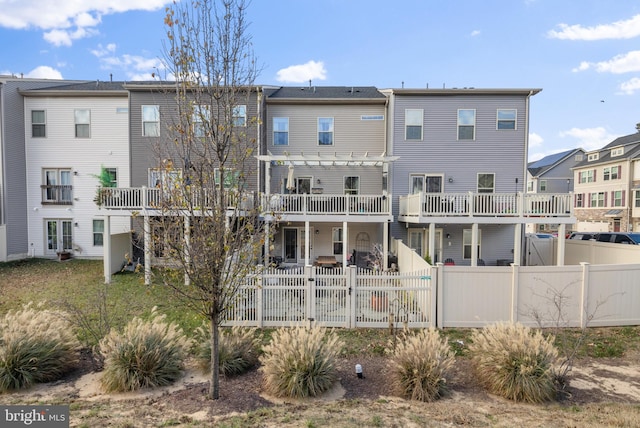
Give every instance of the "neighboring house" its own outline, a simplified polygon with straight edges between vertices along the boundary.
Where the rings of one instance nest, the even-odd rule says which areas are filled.
[[[539,160],[529,163],[527,167],[527,193],[541,194],[566,193],[572,192],[574,188],[573,172],[572,169],[574,167],[585,159],[585,152],[582,148],[577,148],[549,155]],[[526,225],[528,233],[542,232],[553,233],[558,231],[558,224],[540,224],[530,223]]]
[[[27,190],[24,99],[18,91],[40,88],[69,83],[69,81],[21,78],[13,76],[0,76],[0,262],[15,260],[34,255],[34,250],[30,243],[28,232],[27,201]]]
[[[272,259],[288,264],[315,264],[346,265],[351,262],[365,267],[376,243],[384,254],[383,261],[387,256],[389,237],[389,224],[393,221],[388,188],[388,166],[395,158],[388,155],[385,139],[385,131],[387,122],[386,97],[374,87],[324,87],[323,86],[284,87],[265,89],[264,139],[260,156],[265,182],[263,204],[265,221],[278,221],[278,227],[273,242],[266,247]]]
[[[432,262],[449,262],[462,265],[521,263],[523,225],[534,220],[540,224],[560,224],[560,229],[574,222],[571,210],[570,198],[565,188],[559,194],[525,195],[529,124],[529,99],[541,89],[393,89],[381,91],[389,96],[389,152],[399,158],[392,166],[392,192],[394,196],[394,212],[398,217],[392,228],[394,237],[400,238],[422,256],[429,256]]]
[[[574,211],[578,221],[576,231],[594,232],[601,231],[640,231],[640,132],[618,138],[601,149],[586,153],[584,161],[578,164],[573,170],[575,182]]]
[[[102,258],[104,241],[111,238],[105,236],[104,219],[105,212],[95,202],[99,181],[97,177],[103,170],[110,178],[109,187],[127,187],[129,183],[129,124],[128,93],[123,88],[122,82],[98,82],[71,83],[67,82],[45,88],[31,89],[22,88],[19,92],[24,99],[24,126],[26,161],[26,195],[27,207],[25,215],[29,239],[30,256],[39,257],[54,257],[63,253],[89,258]],[[128,233],[130,229],[130,219],[122,218],[111,223],[112,233]],[[125,259],[122,254],[120,264]]]

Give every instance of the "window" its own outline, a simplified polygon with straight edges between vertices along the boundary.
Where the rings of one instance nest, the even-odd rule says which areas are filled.
[[[357,176],[348,176],[344,178],[344,194],[349,195],[355,195],[359,194],[359,177]]]
[[[175,188],[181,176],[181,170],[151,169],[149,171],[149,187],[161,188],[162,187],[166,190]]]
[[[75,138],[90,138],[90,109],[74,109],[75,131]]]
[[[516,130],[516,125],[517,109],[497,109],[497,130]]]
[[[575,207],[584,207],[584,203],[583,194],[576,194],[575,197]]]
[[[233,169],[228,168],[224,170],[224,188],[229,189],[234,188],[238,186],[239,178],[239,172]],[[214,171],[215,177],[215,181],[216,185],[219,185],[220,181],[221,172],[219,168],[215,168]]]
[[[95,220],[94,218],[93,223],[93,245],[96,246],[103,246],[104,230],[104,220]]]
[[[46,137],[46,129],[45,110],[31,110],[32,130],[32,138],[42,138]]]
[[[475,119],[476,113],[475,109],[458,109],[458,140],[475,140]]]
[[[335,255],[339,255],[343,254],[343,233],[342,228],[337,227],[333,227],[335,228],[332,228],[332,238],[333,254]]]
[[[534,182],[532,181],[528,181],[527,184],[527,192],[533,192],[534,186]]]
[[[73,228],[71,220],[55,219],[45,220],[47,253],[53,253],[63,251],[72,251],[73,235]]]
[[[610,167],[604,168],[603,180],[605,181],[612,180],[616,180],[620,178],[620,166],[613,166],[615,167]]]
[[[202,138],[206,136],[206,132],[207,126],[210,122],[210,115],[208,106],[194,106],[193,118],[192,119],[194,136],[198,138]]]
[[[619,147],[617,148],[611,149],[611,157],[615,157],[620,156],[624,154],[624,147]]]
[[[634,204],[636,208],[640,208],[640,190],[638,190],[634,192],[635,196],[634,198],[635,202],[635,204]]]
[[[472,239],[472,229],[463,229],[463,259],[471,259]],[[477,259],[481,258],[481,231],[482,230],[478,229],[478,239],[477,246],[478,244],[477,253]]]
[[[421,193],[424,190],[425,193],[441,193],[443,190],[442,181],[443,183],[443,175],[434,175],[412,174],[410,177],[411,194]]]
[[[144,136],[151,137],[158,137],[160,134],[159,111],[159,106],[155,105],[142,105],[142,123],[143,127],[142,131]]]
[[[587,157],[588,161],[594,161],[599,160],[599,153],[589,153]]]
[[[105,187],[113,187],[113,188],[117,187],[117,168],[102,168],[101,173],[100,180],[101,178],[101,184]]]
[[[285,117],[273,117],[273,145],[288,145],[289,123],[289,118]]]
[[[238,105],[233,108],[233,114],[232,118],[233,126],[241,127],[245,127],[247,123],[246,105]]]
[[[495,178],[493,173],[479,173],[478,178],[477,187],[478,193],[494,193],[494,180]]]
[[[423,109],[405,109],[405,140],[423,140],[423,135],[422,133],[423,129]]]
[[[318,118],[318,141],[319,145],[333,145],[334,118]]]
[[[576,162],[580,162],[583,161],[583,155],[581,154],[576,154],[574,159],[575,159]]]
[[[545,192],[547,189],[547,181],[545,180],[540,180],[540,190],[541,192]]]
[[[623,205],[623,191],[619,190],[617,191],[613,191],[612,194],[612,206],[615,207],[622,207]]]
[[[591,200],[590,207],[605,207],[605,193],[603,192],[599,192],[595,193],[591,193]]]
[[[42,204],[58,204],[67,205],[72,204],[71,170],[67,169],[45,169],[43,172],[42,199]]]
[[[595,182],[595,170],[589,170],[585,171],[579,172],[579,183],[583,184],[586,183],[590,183]]]

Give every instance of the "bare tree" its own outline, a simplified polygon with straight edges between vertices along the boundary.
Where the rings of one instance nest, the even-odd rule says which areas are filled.
[[[175,82],[165,85],[175,101],[170,119],[162,118],[168,127],[168,139],[163,140],[156,151],[159,171],[154,200],[162,214],[153,219],[154,250],[173,264],[173,269],[163,269],[163,281],[174,288],[184,301],[204,315],[211,325],[212,372],[208,396],[213,399],[219,399],[219,329],[229,310],[236,302],[240,289],[260,258],[265,237],[258,207],[258,163],[255,157],[258,142],[260,90],[253,86],[258,70],[254,58],[246,20],[247,3],[243,0],[200,0],[188,2],[175,2],[166,12],[167,40],[164,48],[167,70]]]

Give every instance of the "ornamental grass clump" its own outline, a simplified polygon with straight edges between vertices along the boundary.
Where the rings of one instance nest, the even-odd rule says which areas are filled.
[[[314,397],[330,389],[337,379],[336,359],[343,347],[343,343],[339,339],[336,333],[316,326],[305,327],[280,328],[273,335],[271,342],[263,348],[263,353],[260,357],[264,379],[265,390],[273,396],[295,398]]]
[[[471,337],[472,343],[468,346],[474,368],[478,378],[491,393],[516,401],[539,403],[554,399],[556,395],[556,389],[554,367],[558,356],[558,352],[554,345],[554,338],[550,336],[545,338],[539,330],[535,331],[520,324],[510,324],[498,323],[473,332]]]
[[[169,385],[179,378],[184,368],[184,362],[189,351],[191,344],[176,323],[167,323],[164,315],[158,314],[155,307],[148,322],[136,317],[126,325],[122,333],[113,330],[104,338],[100,342],[100,351],[104,358],[104,371],[101,378],[101,383],[106,392],[121,392]]]
[[[59,379],[77,364],[80,344],[73,332],[72,326],[65,320],[64,314],[56,311],[34,309],[30,303],[20,310],[7,312],[0,320],[0,392],[23,389],[36,383],[47,382]]]
[[[219,373],[225,376],[232,376],[239,375],[246,372],[257,365],[258,361],[258,355],[261,339],[257,333],[257,328],[244,328],[239,326],[235,326],[228,330],[221,330],[219,338],[218,350],[219,358]],[[203,372],[210,372],[211,368],[211,329],[209,324],[205,324],[196,330],[196,338],[197,344],[196,357],[199,366]]]
[[[419,331],[414,334],[407,332],[402,334],[399,341],[395,342],[395,347],[390,347],[387,352],[391,355],[391,368],[392,384],[396,392],[403,398],[425,402],[433,401],[443,395],[446,390],[446,377],[455,360],[455,355],[448,345],[446,338],[441,338],[438,331],[432,328]]]

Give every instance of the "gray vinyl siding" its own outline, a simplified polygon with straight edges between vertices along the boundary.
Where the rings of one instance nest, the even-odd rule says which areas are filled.
[[[394,113],[391,135],[394,155],[400,158],[392,164],[393,215],[397,217],[399,209],[399,196],[410,194],[410,174],[415,173],[427,173],[444,176],[442,191],[450,193],[477,191],[477,173],[493,173],[495,178],[495,193],[521,192],[526,190],[525,170],[527,150],[527,97],[523,95],[505,95],[466,94],[462,95],[394,95],[391,109]],[[405,141],[405,109],[423,109],[423,139],[419,141]],[[457,123],[457,109],[476,109],[475,140],[458,140]],[[497,130],[497,109],[517,109],[516,130]],[[405,225],[395,222],[392,227],[392,236],[406,238]]]
[[[266,137],[266,148],[274,155],[281,155],[287,153],[295,155],[305,154],[332,157],[336,155],[348,155],[361,156],[368,152],[369,156],[380,156],[385,150],[385,128],[386,120],[362,120],[362,116],[381,116],[386,119],[384,105],[291,105],[267,104],[265,129]],[[359,176],[360,194],[367,195],[379,195],[382,191],[382,167],[370,166],[336,166],[295,166],[295,177],[313,177],[314,181],[311,187],[321,187],[324,194],[343,194],[344,176]],[[318,144],[318,136],[317,125],[319,117],[334,117],[334,144],[330,146],[322,146]],[[289,117],[289,144],[274,146],[273,141],[273,117]],[[276,165],[271,167],[271,192],[277,193],[283,191],[283,184],[288,172],[288,165]],[[321,183],[316,183],[319,178]]]
[[[148,91],[132,90],[130,94],[130,104],[129,109],[130,113],[131,187],[148,186],[148,174],[149,168],[158,168],[160,159],[172,158],[177,168],[183,167],[183,161],[177,154],[168,152],[172,146],[171,139],[172,132],[169,128],[174,122],[177,112],[175,94]],[[155,137],[142,136],[142,105],[160,105],[160,137]],[[246,131],[249,136],[257,140],[258,131],[255,124],[258,111],[256,92],[252,92],[250,98],[247,102],[247,124]],[[245,167],[249,175],[249,190],[255,190],[257,186],[257,159],[255,163]],[[254,147],[257,153],[257,146]]]
[[[573,173],[571,169],[579,163],[575,161],[575,154],[574,154],[544,173],[539,177],[537,184],[538,186],[537,193],[563,193],[573,190],[574,182]],[[540,189],[540,180],[546,180],[547,184],[546,190],[543,192]],[[567,185],[567,179],[571,179],[569,185]]]

